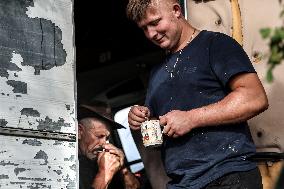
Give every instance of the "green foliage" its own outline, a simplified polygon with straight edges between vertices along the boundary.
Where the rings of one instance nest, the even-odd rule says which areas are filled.
[[[260,30],[261,36],[262,34],[263,39],[268,39],[269,41],[270,52],[268,62],[269,67],[267,73],[266,78],[268,82],[272,82],[274,78],[273,75],[273,71],[276,66],[277,65],[281,64],[281,63],[284,59],[284,26],[280,26],[282,27],[270,28],[264,28]],[[283,18],[283,22],[284,20],[284,6],[283,9],[280,14],[280,18]]]

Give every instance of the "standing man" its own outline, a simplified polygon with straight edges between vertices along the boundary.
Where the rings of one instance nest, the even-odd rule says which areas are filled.
[[[167,174],[172,179],[167,185],[168,189],[183,188],[191,189],[210,188],[224,189],[229,188],[244,188],[253,189],[262,188],[260,173],[255,163],[249,161],[249,157],[255,153],[255,147],[252,141],[248,127],[247,120],[257,115],[267,109],[268,103],[264,89],[248,57],[240,45],[230,37],[224,34],[207,31],[200,31],[191,26],[182,14],[181,7],[177,0],[129,0],[127,11],[128,17],[136,22],[143,31],[146,37],[154,43],[167,51],[166,59],[162,63],[155,66],[151,73],[146,99],[145,106],[132,106],[128,116],[130,127],[135,130],[139,129],[142,122],[149,118],[160,118],[160,124],[164,126],[165,139],[162,148],[162,158]]]
[[[124,127],[107,117],[97,113],[94,107],[83,105],[78,107],[78,118],[79,122],[78,129],[79,152],[80,184],[80,189],[102,189],[113,188],[138,189],[140,186],[138,179],[133,175],[129,169],[124,166],[124,153],[119,149],[109,142],[110,140],[111,129],[120,129]]]

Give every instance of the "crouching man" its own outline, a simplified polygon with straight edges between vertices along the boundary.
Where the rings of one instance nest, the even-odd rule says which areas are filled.
[[[140,184],[137,178],[133,175],[129,169],[124,166],[124,160],[125,156],[123,152],[112,144],[109,141],[111,133],[111,129],[119,129],[124,127],[109,118],[95,112],[93,108],[82,104],[78,109],[78,123],[79,121],[78,130],[79,154],[79,161],[80,189],[102,189],[115,188],[136,189],[140,187]]]

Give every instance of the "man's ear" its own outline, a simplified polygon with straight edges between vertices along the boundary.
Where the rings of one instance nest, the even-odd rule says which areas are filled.
[[[180,17],[182,14],[181,6],[177,3],[173,4],[173,11],[176,17],[179,18],[180,18]]]
[[[82,137],[83,132],[84,128],[83,129],[84,126],[80,123],[78,123],[78,139],[81,139]]]

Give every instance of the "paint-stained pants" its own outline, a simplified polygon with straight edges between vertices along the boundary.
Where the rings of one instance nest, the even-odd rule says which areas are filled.
[[[262,182],[260,172],[258,168],[252,170],[244,172],[236,172],[228,174],[212,182],[203,189],[262,189]]]

